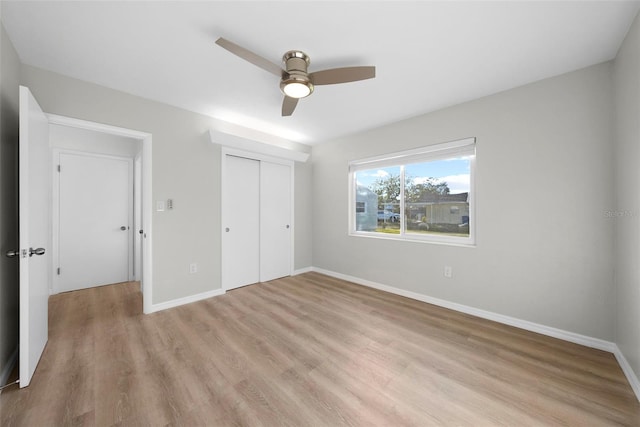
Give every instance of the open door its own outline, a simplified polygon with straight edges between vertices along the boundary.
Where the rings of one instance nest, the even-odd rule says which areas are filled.
[[[27,87],[20,86],[19,169],[19,216],[20,220],[19,231],[20,248],[17,254],[20,258],[20,341],[19,350],[20,388],[28,386],[39,361],[48,339],[48,306],[49,288],[48,279],[50,251],[46,247],[48,241],[50,220],[49,203],[50,152],[48,138],[48,119]]]

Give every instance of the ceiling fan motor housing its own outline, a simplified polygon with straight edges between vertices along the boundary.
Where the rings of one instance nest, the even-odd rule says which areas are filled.
[[[310,57],[304,53],[305,52],[292,50],[287,52],[283,55],[283,61],[285,65],[286,74],[284,74],[280,83],[280,88],[286,95],[285,88],[286,86],[295,83],[304,85],[308,87],[309,92],[306,96],[310,95],[313,91],[314,87],[308,76],[307,69],[310,63]]]

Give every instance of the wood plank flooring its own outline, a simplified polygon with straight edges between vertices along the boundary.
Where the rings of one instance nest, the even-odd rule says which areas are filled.
[[[237,289],[215,298],[144,316],[137,283],[126,283],[57,295],[50,298],[50,339],[29,388],[10,387],[0,394],[1,426],[132,425],[358,426],[491,425],[528,426],[551,425],[593,426],[608,425],[640,426],[640,406],[613,355],[317,274],[309,273]]]

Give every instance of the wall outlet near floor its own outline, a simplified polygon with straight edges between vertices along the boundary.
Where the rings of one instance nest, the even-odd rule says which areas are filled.
[[[444,277],[449,278],[453,277],[452,276],[452,267],[450,266],[444,266]]]
[[[192,274],[197,273],[198,271],[198,267],[196,263],[191,263],[189,266],[189,273]]]

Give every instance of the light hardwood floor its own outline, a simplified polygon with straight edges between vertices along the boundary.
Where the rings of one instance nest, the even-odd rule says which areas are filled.
[[[269,426],[412,425],[531,426],[546,425],[640,425],[640,406],[613,355],[313,273],[236,289],[222,296],[149,315],[141,315],[141,298],[137,283],[126,283],[57,295],[50,298],[50,339],[29,388],[10,387],[0,394],[0,425],[44,426],[49,425],[264,425]]]

